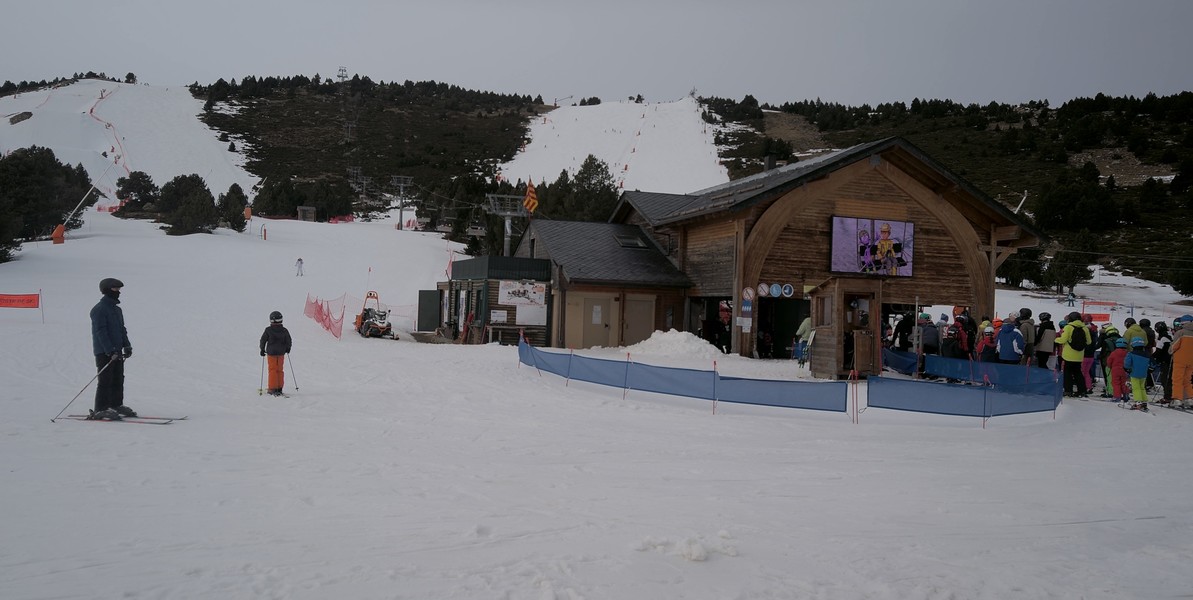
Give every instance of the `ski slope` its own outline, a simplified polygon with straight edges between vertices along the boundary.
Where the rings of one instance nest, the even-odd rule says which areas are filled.
[[[116,180],[136,170],[147,173],[159,187],[180,175],[199,174],[216,198],[236,182],[248,195],[259,179],[245,171],[243,154],[228,151],[229,142],[218,141],[219,134],[197,119],[204,105],[182,86],[151,86],[87,79],[67,85],[0,98],[0,157],[16,149],[35,145],[51,148],[61,163],[84,166],[99,191],[108,197],[101,204],[115,203]],[[30,119],[10,123],[11,116],[31,112]],[[243,146],[242,140],[234,139],[238,148]]]
[[[589,154],[605,162],[619,189],[672,193],[687,193],[729,181],[728,172],[719,162],[714,136],[715,126],[704,122],[700,105],[694,98],[686,97],[678,101],[658,103],[608,102],[590,106],[562,106],[531,122],[529,143],[510,161],[501,165],[499,171],[502,177],[511,181],[554,182],[563,170],[573,177]]]

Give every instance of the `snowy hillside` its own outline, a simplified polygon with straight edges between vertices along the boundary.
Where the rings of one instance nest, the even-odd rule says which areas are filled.
[[[170,87],[127,84],[98,80],[82,80],[69,85],[0,98],[0,157],[18,148],[36,145],[51,148],[60,162],[71,166],[82,164],[98,189],[108,197],[100,203],[114,203],[116,180],[132,171],[146,172],[159,187],[179,175],[199,174],[206,182],[214,197],[226,192],[232,183],[237,183],[249,194],[259,179],[243,170],[243,156],[227,150],[229,143],[218,141],[218,134],[197,119],[203,105],[182,86]],[[14,116],[30,113],[29,118],[12,122]]]
[[[702,121],[700,105],[693,97],[673,102],[637,104],[632,102],[610,102],[592,106],[561,106],[533,122],[530,129],[531,142],[511,161],[500,166],[500,175],[511,181],[553,182],[565,169],[572,177],[590,154],[606,163],[620,189],[673,193],[687,193],[729,181],[727,170],[720,165],[714,139],[714,127]]]
[[[0,596],[13,599],[174,598],[619,600],[1044,598],[1143,599],[1183,597],[1192,589],[1193,482],[1187,475],[1193,415],[1159,408],[1152,414],[1121,410],[1109,402],[1067,400],[1053,413],[979,419],[868,409],[857,424],[840,414],[710,403],[566,381],[519,365],[515,348],[364,339],[347,331],[339,341],[301,314],[307,295],[331,298],[377,290],[385,303],[406,307],[443,277],[452,246],[432,234],[395,230],[390,222],[323,224],[255,219],[247,232],[167,237],[156,225],[90,210],[64,245],[29,244],[0,269],[0,294],[42,293],[43,310],[0,308],[1,455],[6,458],[0,496]],[[142,413],[190,417],[164,426],[49,419],[87,411],[93,400],[89,313],[103,276],[123,279],[122,303],[134,352],[127,364],[126,403]],[[236,180],[235,162],[208,130],[134,126],[168,97],[123,85],[108,100],[143,98],[115,122],[134,168],[175,163]],[[689,334],[660,333],[633,348],[593,350],[592,356],[693,368],[771,380],[808,377],[790,361],[761,361],[721,355]],[[1144,282],[1102,274],[1078,294],[1123,305],[1112,317],[1187,313],[1188,299]],[[89,123],[97,89],[64,102],[62,119],[41,121],[31,143],[96,155],[108,129]],[[263,373],[257,344],[271,310],[281,310],[295,343],[286,371],[287,399],[259,395]],[[656,191],[691,191],[715,182],[715,164],[708,172],[678,169],[632,184]],[[996,309],[1067,310],[1049,295],[999,290]],[[3,144],[19,126],[1,126]],[[298,256],[305,261],[305,276],[294,275]],[[598,148],[596,139],[567,144]]]

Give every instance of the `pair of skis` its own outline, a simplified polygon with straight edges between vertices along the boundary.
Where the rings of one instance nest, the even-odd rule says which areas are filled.
[[[112,423],[124,423],[154,425],[167,425],[177,421],[186,420],[189,416],[173,417],[145,416],[127,417],[118,420],[96,419],[91,419],[88,415],[75,414],[63,416],[58,418],[85,421],[101,422]]]

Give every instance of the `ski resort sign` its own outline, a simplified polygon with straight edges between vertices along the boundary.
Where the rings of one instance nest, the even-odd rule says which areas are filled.
[[[536,305],[541,306],[545,305],[545,292],[546,284],[541,282],[526,282],[503,280],[499,282],[498,297],[498,304],[509,305]]]

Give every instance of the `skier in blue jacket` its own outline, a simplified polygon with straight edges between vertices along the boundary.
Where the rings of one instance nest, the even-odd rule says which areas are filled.
[[[1147,410],[1147,394],[1145,386],[1145,381],[1148,376],[1151,360],[1147,345],[1147,339],[1135,336],[1131,341],[1131,352],[1126,355],[1123,365],[1129,376],[1134,404],[1133,409]]]
[[[89,419],[119,420],[123,417],[135,417],[136,413],[124,404],[124,360],[131,356],[132,349],[125,326],[122,310],[119,305],[119,298],[123,283],[117,279],[105,278],[98,285],[103,296],[90,312],[93,352],[98,373],[94,408],[90,414]]]
[[[998,362],[1006,364],[1019,364],[1024,354],[1025,344],[1023,336],[1019,329],[1018,325],[1014,319],[1009,318],[1003,322],[997,336]]]

